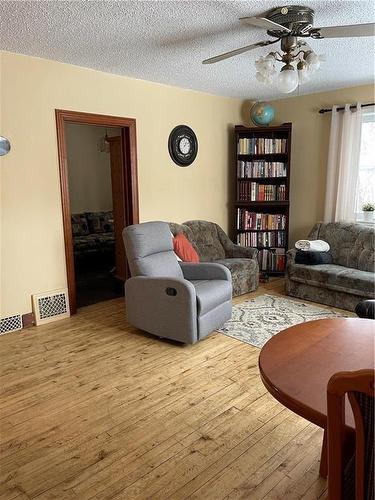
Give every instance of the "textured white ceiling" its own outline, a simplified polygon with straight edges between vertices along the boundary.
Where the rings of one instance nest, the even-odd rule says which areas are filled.
[[[203,59],[252,43],[270,38],[261,28],[240,25],[238,17],[258,15],[273,7],[283,5],[282,0],[212,1],[185,0],[167,1],[125,1],[4,1],[0,1],[0,47],[4,50],[46,58],[117,74],[223,95],[244,98],[277,98],[281,94],[255,80],[254,60],[274,49],[265,47],[213,65],[201,65]],[[311,40],[310,44],[317,52],[326,54],[327,60],[311,82],[299,88],[296,92],[307,93],[372,82],[374,75],[374,37],[352,39]],[[301,4],[309,6],[315,10],[315,26],[325,26],[375,22],[375,2],[371,0],[301,0]]]

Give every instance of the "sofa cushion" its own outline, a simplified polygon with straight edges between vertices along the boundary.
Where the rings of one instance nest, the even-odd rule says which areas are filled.
[[[210,262],[219,259],[225,258],[225,252],[218,235],[216,224],[210,222],[198,220],[184,222],[184,224],[190,228],[195,245],[198,249],[198,253],[201,262]]]
[[[192,282],[196,291],[198,310],[198,315],[203,315],[226,302],[231,300],[232,296],[232,287],[230,282],[225,280],[193,280]]]
[[[334,264],[329,264],[312,266],[290,263],[288,267],[288,276],[291,280],[302,283],[360,296],[370,298],[374,297],[374,273],[346,267]]]
[[[362,224],[348,223],[317,223],[309,235],[309,239],[322,239],[330,244],[334,264],[364,271],[373,272],[375,263],[374,256],[374,233],[373,228]]]

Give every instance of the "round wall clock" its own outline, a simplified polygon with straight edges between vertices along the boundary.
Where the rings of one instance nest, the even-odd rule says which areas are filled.
[[[179,125],[174,128],[170,134],[168,144],[169,152],[172,159],[178,166],[188,166],[193,163],[197,155],[198,149],[198,143],[197,138],[193,130],[189,127],[185,125]]]

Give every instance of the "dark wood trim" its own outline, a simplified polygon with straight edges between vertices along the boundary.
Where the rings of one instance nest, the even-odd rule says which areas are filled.
[[[329,381],[327,389],[327,418],[328,466],[328,495],[330,500],[340,500],[343,495],[343,485],[344,470],[348,457],[353,453],[347,453],[348,446],[344,431],[345,421],[345,399],[346,393],[352,408],[354,417],[356,437],[355,442],[355,499],[360,500],[364,498],[365,474],[365,444],[364,426],[361,409],[353,392],[360,392],[374,398],[374,385],[375,371],[370,368],[357,371],[349,372],[340,372],[333,375]]]
[[[71,314],[76,314],[76,295],[74,261],[72,232],[71,227],[71,218],[68,177],[67,153],[65,135],[65,123],[73,123],[91,125],[105,127],[118,127],[122,128],[123,147],[125,159],[124,164],[124,174],[126,181],[126,190],[125,194],[128,210],[127,209],[126,225],[134,224],[139,222],[138,187],[137,160],[136,147],[136,119],[129,118],[55,109],[59,165],[63,220],[65,249],[65,253],[70,310]]]

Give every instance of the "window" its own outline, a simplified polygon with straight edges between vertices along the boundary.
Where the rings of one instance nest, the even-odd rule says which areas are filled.
[[[361,207],[366,203],[375,203],[375,111],[372,107],[370,111],[364,111],[362,116],[361,139],[361,144],[359,164],[359,172],[357,188],[356,205],[357,221],[363,221],[365,217]]]

